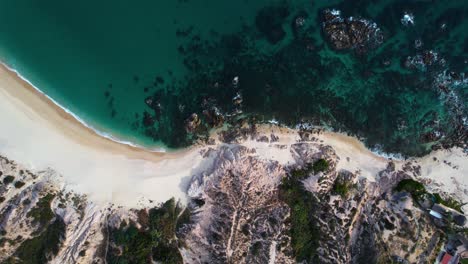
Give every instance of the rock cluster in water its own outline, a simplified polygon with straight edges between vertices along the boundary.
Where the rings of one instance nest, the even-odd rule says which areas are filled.
[[[341,11],[333,9],[328,9],[323,12],[323,20],[322,27],[324,34],[332,47],[337,50],[355,50],[359,53],[365,53],[369,48],[373,48],[383,42],[383,34],[375,22],[361,18],[347,17],[342,17]]]

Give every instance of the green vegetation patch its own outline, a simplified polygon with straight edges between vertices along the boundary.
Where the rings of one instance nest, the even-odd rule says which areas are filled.
[[[399,182],[395,188],[396,191],[400,192],[405,191],[411,194],[413,198],[417,201],[422,197],[422,195],[426,194],[427,192],[424,186],[424,185],[417,181],[410,179],[404,179]]]
[[[332,191],[333,191],[333,193],[337,194],[343,197],[346,197],[349,191],[350,186],[346,183],[342,183],[341,181],[335,181]]]
[[[434,198],[434,202],[441,204],[458,211],[463,213],[462,208],[464,204],[458,201],[451,197],[444,199],[437,193],[428,193],[423,184],[414,180],[410,179],[404,179],[398,183],[395,189],[397,191],[404,191],[409,192],[416,201],[419,201],[424,194],[430,195]]]
[[[356,187],[347,175],[349,173],[341,172],[340,173],[334,183],[332,190],[332,193],[337,194],[344,198],[347,196],[351,189],[352,189]]]
[[[316,173],[320,172],[324,172],[328,170],[329,166],[329,162],[327,160],[323,159],[318,159],[320,160],[315,161],[312,167],[313,171]]]
[[[48,194],[40,198],[39,200],[33,208],[27,213],[27,217],[29,217],[33,218],[32,223],[35,224],[39,224],[42,226],[46,224],[52,220],[54,216],[54,214],[50,207],[51,203],[55,196],[54,194],[48,193]]]
[[[107,259],[109,263],[117,263],[121,264],[128,263],[151,263],[155,261],[163,263],[174,264],[182,263],[182,257],[178,249],[178,242],[176,236],[176,230],[181,227],[183,223],[190,221],[190,212],[186,212],[174,199],[170,199],[159,207],[149,210],[148,215],[148,226],[144,228],[138,229],[134,223],[127,224],[122,223],[118,229],[111,230],[110,237],[115,246],[108,254]]]
[[[14,180],[14,176],[8,175],[4,177],[3,182],[5,185],[12,183]]]
[[[435,193],[431,195],[433,195],[435,202],[446,206],[460,212],[461,213],[463,213],[462,208],[462,207],[464,204],[458,201],[451,197],[444,199],[437,193]]]
[[[14,183],[14,187],[18,189],[22,188],[25,184],[25,183],[21,181],[18,181]]]
[[[298,180],[302,180],[307,178],[311,170],[308,168],[304,169],[297,169],[290,171],[290,176]]]
[[[290,234],[294,256],[298,262],[305,261],[309,263],[316,263],[315,259],[317,256],[316,251],[319,245],[320,234],[318,226],[314,219],[312,214],[316,210],[317,202],[310,192],[305,190],[301,181],[293,175],[289,173],[288,177],[285,177],[280,187],[280,198],[290,207],[291,211],[290,219],[291,225]]]
[[[311,172],[317,173],[319,172],[323,172],[327,171],[329,167],[329,163],[327,160],[323,159],[319,159],[312,164],[308,164],[302,169],[295,169],[291,170],[289,174],[294,178],[300,180],[306,179]]]
[[[39,264],[46,263],[50,261],[51,257],[56,255],[59,250],[61,242],[64,238],[66,226],[64,222],[60,216],[56,216],[56,219],[52,223],[47,226],[43,232],[39,235],[30,239],[26,240],[18,247],[13,256],[7,259],[5,263]]]

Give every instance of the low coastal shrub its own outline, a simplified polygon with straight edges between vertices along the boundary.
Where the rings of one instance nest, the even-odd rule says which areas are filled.
[[[256,242],[250,247],[250,251],[252,252],[252,255],[256,256],[261,252],[262,246],[261,242],[258,241]]]
[[[302,180],[308,177],[310,171],[307,167],[307,169],[299,169],[291,170],[289,175],[295,179]]]
[[[326,159],[320,159],[316,161],[312,167],[315,173],[327,171],[330,165]]]
[[[423,195],[427,194],[433,197],[433,202],[436,203],[441,204],[460,212],[463,213],[462,208],[464,204],[458,201],[451,197],[444,199],[437,193],[428,193],[423,184],[417,181],[410,179],[404,179],[399,182],[395,189],[397,191],[404,191],[409,192],[416,201],[419,201]]]
[[[54,214],[50,207],[50,205],[55,196],[54,194],[49,193],[42,197],[41,197],[34,207],[27,213],[27,217],[31,217],[33,219],[32,222],[34,224],[38,224],[42,226],[46,224],[52,220],[54,216]]]
[[[300,169],[294,169],[289,172],[289,175],[296,179],[302,180],[308,177],[311,172],[317,173],[326,171],[329,167],[329,164],[327,160],[323,159],[319,159],[312,164],[307,164],[304,168]]]
[[[18,181],[14,183],[14,187],[18,189],[19,189],[25,185],[25,183],[21,181]]]
[[[349,191],[349,187],[348,184],[337,181],[335,181],[332,191],[336,194],[337,194],[345,198]]]
[[[433,195],[435,203],[438,203],[446,206],[462,213],[463,213],[462,208],[462,207],[464,204],[458,201],[451,197],[446,198],[448,199],[444,199],[437,193],[435,193],[431,195]]]
[[[131,222],[127,224],[122,223],[119,229],[110,229],[110,238],[115,247],[111,250],[107,256],[108,263],[150,263],[154,261],[162,263],[175,264],[182,263],[182,257],[178,249],[178,242],[176,238],[176,232],[182,225],[190,220],[190,211],[182,208],[179,203],[176,203],[174,199],[170,199],[159,207],[153,208],[149,210],[146,228],[138,229],[135,223]]]
[[[14,180],[14,176],[8,175],[3,179],[3,183],[6,185],[12,183]]]
[[[323,159],[318,159],[320,160],[315,161],[312,168],[313,168],[314,173],[323,172],[327,170],[328,170],[329,166],[329,162],[327,160]]]
[[[55,256],[58,252],[60,247],[61,242],[64,238],[66,226],[64,222],[60,216],[56,216],[55,220],[51,223],[37,236],[26,240],[18,247],[13,256],[8,259],[5,263],[39,264],[46,263],[50,261],[51,256]]]
[[[290,234],[293,251],[295,257],[298,262],[316,263],[316,251],[319,245],[320,233],[319,229],[313,217],[314,208],[317,206],[317,202],[310,192],[306,191],[303,186],[302,181],[290,173],[289,177],[284,177],[280,189],[280,199],[284,201],[290,208],[291,212],[289,220],[291,224]]]
[[[410,179],[404,179],[399,182],[395,188],[396,191],[400,192],[405,191],[411,194],[413,198],[417,201],[420,200],[421,196],[427,193],[426,189],[425,189],[424,185],[417,181]]]

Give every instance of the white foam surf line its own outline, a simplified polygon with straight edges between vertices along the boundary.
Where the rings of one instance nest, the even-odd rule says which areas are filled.
[[[108,133],[100,131],[88,124],[78,116],[68,109],[64,107],[52,98],[43,92],[37,87],[32,83],[24,77],[15,69],[2,62],[0,63],[10,71],[14,73],[21,79],[27,83],[32,87],[38,92],[43,95],[49,100],[64,111],[71,116],[81,124],[91,130],[98,135],[102,137],[117,143],[130,146],[135,148],[139,148],[151,152],[163,153],[167,151],[163,148],[157,149],[149,149],[143,146],[127,141],[119,139],[112,135]]]

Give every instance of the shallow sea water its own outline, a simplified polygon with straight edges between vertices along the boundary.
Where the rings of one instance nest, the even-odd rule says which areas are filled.
[[[432,145],[450,137],[457,126],[466,126],[468,94],[467,83],[451,83],[449,88],[458,101],[456,108],[440,91],[435,83],[445,70],[466,74],[468,67],[468,4],[463,1],[251,1],[216,1],[212,0],[156,1],[71,1],[0,0],[0,59],[16,69],[37,87],[97,129],[148,147],[157,146],[176,148],[190,145],[194,137],[184,130],[185,120],[193,113],[198,113],[204,124],[203,111],[215,107],[230,121],[234,122],[235,111],[241,109],[245,115],[254,115],[257,121],[277,120],[291,126],[305,122],[349,132],[366,139],[367,145],[387,151],[415,155],[427,152]],[[374,21],[383,32],[384,40],[381,45],[363,55],[352,50],[336,51],[326,42],[322,32],[322,11],[326,8],[337,8],[345,16],[361,17]],[[445,65],[423,69],[410,69],[403,66],[405,59],[431,49],[445,60]],[[284,35],[274,45],[261,27],[280,27]],[[414,24],[403,25],[401,19],[406,12],[414,16]],[[437,140],[422,140],[428,132],[445,135]],[[242,108],[234,106],[232,99],[239,93],[243,96]],[[304,18],[304,25],[296,32],[294,24],[298,17]],[[151,108],[144,102],[150,98],[158,107]],[[423,42],[420,48],[415,47],[415,40]],[[237,75],[239,83],[232,83]],[[144,122],[145,116],[153,122]]]

